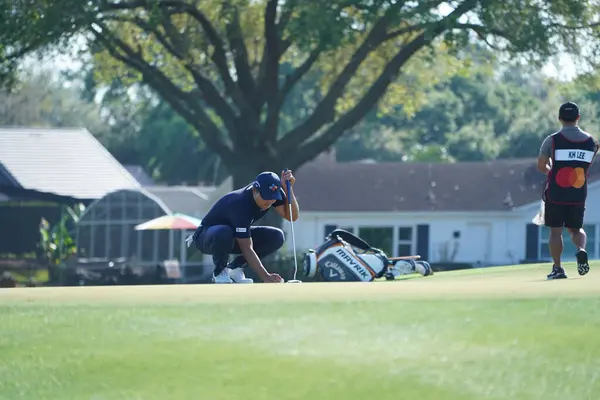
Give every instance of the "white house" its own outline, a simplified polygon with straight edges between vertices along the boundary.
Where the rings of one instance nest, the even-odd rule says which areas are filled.
[[[540,208],[540,196],[545,177],[536,170],[535,159],[498,160],[490,162],[474,162],[450,164],[422,163],[337,163],[331,158],[323,156],[295,171],[297,179],[295,190],[302,214],[294,226],[297,250],[301,253],[322,243],[326,235],[335,228],[344,228],[356,233],[372,245],[382,249],[390,256],[418,254],[430,262],[463,262],[493,265],[513,264],[522,262],[550,260],[547,244],[547,229],[530,223]],[[600,194],[600,166],[597,162],[591,169],[585,227],[588,234],[588,251],[591,259],[599,258]],[[565,245],[564,260],[573,260],[575,250],[565,230],[564,241]],[[290,223],[284,223],[284,229],[288,237],[286,251],[291,251]]]

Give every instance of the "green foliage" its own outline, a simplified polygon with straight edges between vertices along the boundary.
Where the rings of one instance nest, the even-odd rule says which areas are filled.
[[[50,71],[43,70],[39,72],[27,71],[19,76],[18,82],[14,82],[12,90],[0,90],[0,117],[0,125],[9,126],[52,127],[83,127],[98,136],[102,136],[108,132],[108,128],[102,119],[100,113],[100,108],[94,102],[80,98],[80,89],[74,86],[67,86],[65,81],[53,77]]]
[[[0,253],[0,259],[17,260],[34,260],[37,258],[37,254],[35,252],[31,252],[29,253],[23,253],[19,254],[13,253]]]
[[[62,267],[66,260],[77,253],[77,248],[72,233],[74,226],[78,221],[83,212],[84,208],[81,204],[80,206],[73,208],[64,206],[64,211],[62,216],[58,223],[51,227],[47,220],[42,218],[39,229],[40,233],[40,241],[39,245],[44,259],[50,267]]]
[[[513,66],[509,67],[493,60],[492,54],[482,49],[471,49],[470,56],[473,61],[467,76],[457,73],[425,92],[423,106],[413,115],[407,115],[400,106],[395,108],[396,113],[385,116],[371,114],[349,134],[342,137],[336,146],[340,160],[347,161],[368,158],[380,161],[436,161],[441,162],[487,160],[498,158],[535,157],[545,136],[560,129],[557,114],[558,107],[563,101],[574,100],[579,104],[582,111],[581,128],[595,134],[600,130],[600,123],[596,105],[600,99],[597,89],[586,85],[591,76],[569,83],[561,83],[544,77],[533,67]]]
[[[155,181],[168,184],[178,184],[185,183],[194,185],[203,182],[209,184],[220,183],[226,174],[226,170],[216,154],[208,149],[192,126],[173,110],[168,103],[141,86],[127,87],[120,78],[113,80],[107,89],[98,94],[98,89],[102,89],[94,79],[94,69],[87,69],[70,78],[75,82],[84,81],[82,96],[87,99],[96,98],[102,111],[102,120],[109,130],[96,136],[121,164],[141,165]]]
[[[578,53],[585,42],[593,55],[597,49],[596,28],[592,23],[599,6],[593,1],[571,2],[560,0],[546,4],[535,0],[480,1],[474,0],[446,3],[444,11],[438,1],[402,2],[387,0],[335,0],[327,2],[258,0],[219,1],[169,0],[120,1],[32,0],[0,0],[0,15],[5,23],[0,28],[0,72],[8,78],[23,55],[50,48],[63,49],[77,38],[83,39],[94,58],[94,75],[100,82],[109,85],[117,79],[126,87],[146,86],[151,88],[197,133],[176,140],[193,140],[203,144],[188,147],[195,149],[204,146],[219,157],[239,181],[265,168],[297,167],[332,145],[345,133],[349,134],[373,110],[389,115],[400,110],[411,120],[416,120],[422,108],[427,108],[427,93],[448,87],[447,80],[471,61],[458,55],[471,43],[482,43],[522,62],[537,65],[560,50]],[[435,122],[439,127],[449,124],[454,130],[484,127],[487,135],[460,157],[470,157],[471,152],[484,151],[487,157],[494,157],[501,150],[488,139],[506,129],[496,124],[492,127],[481,118],[450,119],[447,112]],[[299,101],[291,96],[301,86],[308,90],[302,96],[311,99],[293,119],[282,110]],[[465,99],[452,90],[463,105],[484,99],[479,86],[470,93],[481,97]],[[413,139],[412,143],[427,146],[445,146],[439,138],[433,137],[427,141]],[[464,148],[460,138],[452,138],[454,148]],[[445,153],[432,147],[426,157]],[[317,85],[302,84],[307,79],[317,79]]]
[[[89,2],[74,0],[1,0],[0,5],[0,65],[0,84],[15,84],[19,80],[16,71],[20,67],[20,62],[24,57],[33,55],[40,58],[54,49],[66,50],[74,48],[73,35],[82,31],[87,24],[95,2]]]

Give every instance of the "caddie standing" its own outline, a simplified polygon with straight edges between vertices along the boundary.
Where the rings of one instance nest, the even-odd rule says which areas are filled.
[[[584,215],[587,196],[587,183],[588,171],[598,151],[599,146],[597,141],[588,133],[584,131],[577,125],[580,118],[579,106],[572,102],[568,102],[560,105],[558,118],[563,126],[561,130],[546,137],[541,146],[537,166],[538,170],[547,176],[546,184],[543,192],[545,224],[550,229],[549,242],[549,247],[553,262],[552,272],[546,277],[550,279],[563,279],[567,278],[561,263],[563,248],[562,229],[566,227],[577,250],[575,255],[577,262],[578,273],[583,276],[589,272],[588,256],[585,249],[587,237],[583,227]]]

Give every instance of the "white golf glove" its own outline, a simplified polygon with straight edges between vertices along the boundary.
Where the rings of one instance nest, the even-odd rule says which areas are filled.
[[[189,235],[185,238],[185,241],[187,245],[188,249],[190,247],[193,242],[193,239],[194,233],[193,233]]]

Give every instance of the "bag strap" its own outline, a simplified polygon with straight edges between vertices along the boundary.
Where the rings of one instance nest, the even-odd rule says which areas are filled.
[[[328,237],[333,237],[337,236],[338,237],[352,246],[357,248],[361,250],[372,250],[372,248],[367,242],[348,231],[341,229],[336,229],[330,233]]]

